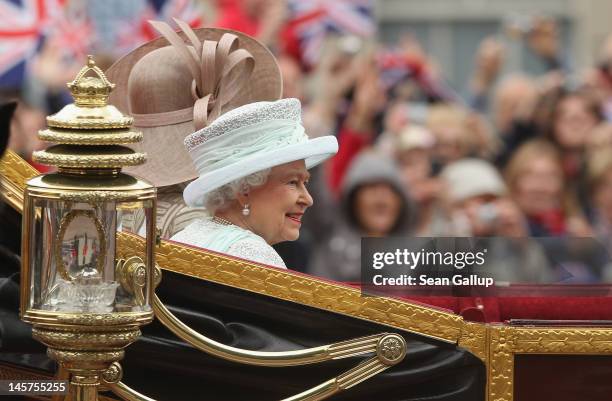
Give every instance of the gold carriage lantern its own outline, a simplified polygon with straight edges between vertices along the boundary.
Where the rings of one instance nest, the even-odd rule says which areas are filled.
[[[70,372],[74,399],[97,399],[96,385],[100,383],[100,376],[116,361],[123,357],[123,348],[138,338],[140,325],[150,322],[153,317],[151,302],[154,286],[154,259],[156,190],[150,183],[121,172],[121,167],[143,164],[146,156],[122,145],[142,141],[142,133],[131,130],[132,120],[107,102],[113,86],[90,56],[87,64],[68,86],[76,102],[47,118],[48,129],[39,131],[40,139],[57,144],[33,155],[34,160],[44,164],[57,166],[57,172],[38,176],[27,182],[23,214],[21,316],[23,320],[34,325],[33,336],[49,347],[48,354]],[[125,221],[134,220],[136,215],[145,220],[146,254],[123,260],[115,259],[117,234]]]

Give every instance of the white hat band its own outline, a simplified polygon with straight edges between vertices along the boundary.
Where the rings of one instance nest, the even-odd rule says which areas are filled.
[[[247,157],[268,152],[272,149],[280,148],[291,145],[308,142],[309,138],[306,134],[303,126],[298,122],[291,120],[269,120],[242,127],[210,139],[191,150],[190,154],[200,176],[233,164]]]

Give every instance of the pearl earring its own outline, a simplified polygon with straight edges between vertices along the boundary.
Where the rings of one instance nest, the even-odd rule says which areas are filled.
[[[242,215],[244,216],[248,216],[250,213],[249,204],[245,204],[242,210]]]

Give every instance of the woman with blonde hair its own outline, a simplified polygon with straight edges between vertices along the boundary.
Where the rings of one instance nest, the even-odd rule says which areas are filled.
[[[513,154],[505,170],[505,178],[511,195],[527,217],[528,221],[530,234],[534,236],[550,236],[570,234],[575,235],[584,235],[591,232],[574,196],[568,189],[563,169],[562,156],[558,149],[551,143],[545,140],[537,139],[522,144]]]

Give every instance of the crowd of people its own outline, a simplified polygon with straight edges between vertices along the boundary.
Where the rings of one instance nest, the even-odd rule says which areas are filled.
[[[420,66],[419,76],[387,89],[379,78],[385,73],[375,58],[362,55],[348,59],[344,53],[332,51],[313,74],[319,74],[319,87],[310,95],[298,85],[312,78],[289,59],[281,57],[284,79],[292,84],[284,94],[303,98],[304,120],[310,135],[334,131],[339,141],[339,154],[318,171],[311,187],[316,201],[306,220],[305,248],[310,250],[303,268],[310,273],[342,280],[359,281],[360,237],[413,236],[447,237],[452,236],[543,238],[592,238],[602,246],[599,260],[577,275],[590,282],[607,279],[607,251],[611,250],[612,134],[609,112],[612,99],[612,72],[608,67],[612,54],[612,38],[607,41],[600,56],[601,64],[590,69],[579,77],[563,68],[560,40],[554,20],[541,19],[526,39],[531,49],[549,68],[543,76],[531,76],[519,71],[501,77],[505,54],[502,44],[494,38],[485,38],[474,56],[474,67],[469,85],[461,99],[445,92],[443,78],[438,75],[434,60],[409,37],[405,55]],[[530,250],[525,257],[533,260],[534,271],[541,271],[547,258],[535,257]],[[534,280],[534,274],[519,275],[513,279]],[[538,274],[548,280],[560,280],[559,275]],[[558,251],[559,244],[544,250],[549,253]],[[521,259],[513,268],[524,268],[525,259]]]
[[[281,1],[237,1],[226,13],[220,12],[217,27],[242,30],[268,45],[275,53],[283,78],[283,97],[301,99],[303,123],[310,138],[333,134],[339,142],[339,154],[313,170],[308,188],[315,201],[306,213],[299,241],[275,246],[289,268],[342,281],[358,281],[360,276],[360,237],[415,236],[445,237],[458,236],[527,238],[531,237],[594,238],[607,250],[612,250],[612,36],[602,47],[599,64],[583,72],[569,71],[564,64],[563,47],[555,20],[541,17],[523,39],[532,51],[548,69],[542,76],[530,76],[519,70],[502,76],[507,55],[501,42],[493,37],[483,39],[473,59],[473,71],[466,88],[449,89],[433,57],[410,35],[402,36],[393,57],[401,65],[401,79],[389,80],[390,68],[379,43],[350,36],[330,36],[322,48],[315,66],[304,61],[287,45]],[[37,130],[43,127],[45,115],[55,111],[66,94],[58,89],[75,75],[70,69],[57,70],[59,61],[50,48],[32,68],[33,79],[44,88],[46,102],[21,102],[13,122],[11,147],[27,158],[32,151],[44,145],[35,139]],[[607,270],[599,267],[588,273],[587,282],[607,279]]]

